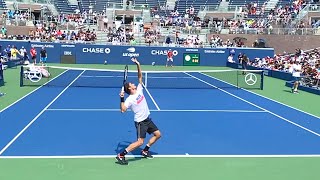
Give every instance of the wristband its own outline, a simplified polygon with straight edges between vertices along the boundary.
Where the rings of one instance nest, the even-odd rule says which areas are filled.
[[[124,102],[124,97],[121,97],[121,102]]]

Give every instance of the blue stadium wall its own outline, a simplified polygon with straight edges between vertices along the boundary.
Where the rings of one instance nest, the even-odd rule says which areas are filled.
[[[46,47],[48,58],[47,62],[52,63],[62,63],[63,58],[68,57],[72,57],[75,61],[72,63],[83,64],[103,64],[106,60],[108,64],[129,64],[131,57],[137,57],[141,62],[141,64],[150,65],[153,61],[157,65],[164,65],[166,61],[166,53],[171,48],[167,47],[137,46],[126,46],[104,45],[78,44],[70,44],[48,43],[35,42],[15,41],[1,41],[1,51],[9,45],[14,45],[19,49],[23,46],[29,51],[32,46],[36,48],[38,53],[38,61],[39,58],[41,47]],[[230,53],[234,53],[236,57],[240,52],[246,54],[251,60],[257,57],[262,58],[268,56],[274,56],[274,48],[198,48],[181,48],[171,47],[174,54],[174,64],[177,66],[181,66],[185,63],[184,59],[186,55],[197,56],[199,60],[198,66],[226,66],[227,58]]]

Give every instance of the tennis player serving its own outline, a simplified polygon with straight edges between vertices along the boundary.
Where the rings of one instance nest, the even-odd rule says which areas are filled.
[[[143,93],[143,89],[142,74],[140,64],[136,58],[132,58],[132,61],[137,65],[139,85],[137,86],[129,81],[124,84],[124,91],[120,91],[120,97],[121,101],[120,105],[120,109],[122,113],[126,112],[129,107],[134,113],[134,121],[137,132],[137,141],[131,144],[124,150],[118,154],[116,158],[121,165],[126,165],[129,163],[125,159],[126,154],[143,145],[146,137],[146,133],[153,134],[149,141],[141,153],[143,157],[150,158],[154,158],[149,152],[149,148],[161,137],[161,133],[150,117],[150,113],[149,108],[147,102]],[[125,101],[124,97],[124,92],[127,93],[129,95]]]

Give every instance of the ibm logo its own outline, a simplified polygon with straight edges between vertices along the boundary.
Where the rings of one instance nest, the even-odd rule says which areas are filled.
[[[72,52],[70,51],[64,51],[64,55],[72,55]]]

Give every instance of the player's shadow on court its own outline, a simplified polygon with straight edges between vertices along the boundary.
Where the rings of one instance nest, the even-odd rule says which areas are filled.
[[[143,150],[144,146],[142,146],[138,148],[128,154],[129,155],[133,155],[137,157],[132,158],[128,158],[127,160],[128,162],[137,161],[142,159],[146,159],[143,157],[141,157],[141,151]],[[131,142],[120,142],[119,144],[118,142],[117,148],[115,150],[116,154],[117,154],[124,150],[127,146],[131,144]],[[152,151],[148,151],[152,154],[150,155],[157,155],[158,153]]]
[[[291,93],[292,95],[292,91],[290,90],[283,90],[284,92]]]

